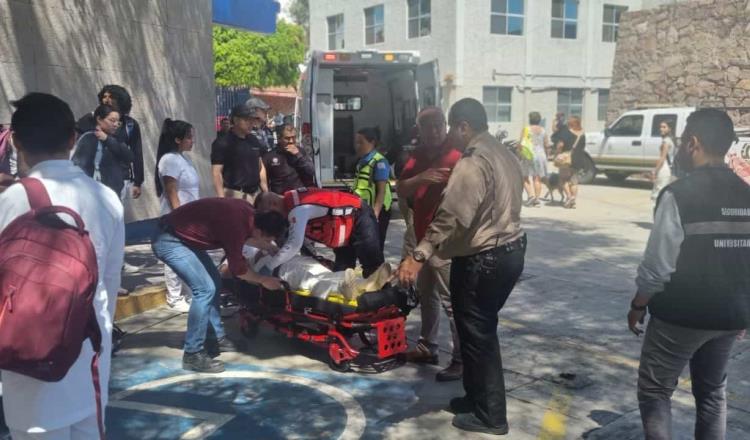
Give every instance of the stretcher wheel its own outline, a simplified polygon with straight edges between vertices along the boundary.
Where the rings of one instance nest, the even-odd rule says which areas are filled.
[[[341,363],[336,363],[336,361],[331,358],[329,358],[329,366],[332,370],[343,373],[349,372],[351,369],[351,361],[348,360],[344,361],[339,362]]]

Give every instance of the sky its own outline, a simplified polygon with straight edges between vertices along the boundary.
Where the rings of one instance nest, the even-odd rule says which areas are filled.
[[[287,12],[289,6],[292,2],[292,0],[275,0],[278,1],[281,5],[281,12],[280,17],[285,19],[290,22],[290,18]]]

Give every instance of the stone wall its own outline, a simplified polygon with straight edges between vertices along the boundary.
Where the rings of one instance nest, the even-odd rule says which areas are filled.
[[[156,148],[162,121],[167,117],[187,120],[196,127],[195,149],[192,155],[201,175],[203,195],[213,194],[209,160],[210,144],[215,136],[214,125],[215,104],[212,47],[212,0],[0,0],[0,123],[9,123],[12,110],[8,102],[32,91],[41,91],[55,94],[67,100],[77,117],[91,111],[97,104],[96,94],[105,83],[122,84],[133,96],[132,116],[140,122],[143,133],[146,178],[143,197],[127,207],[127,220],[156,217],[160,213],[153,182]]]
[[[694,0],[626,14],[621,23],[616,52],[608,115],[610,122],[623,112],[639,106],[679,106],[750,107],[750,0]],[[739,124],[750,127],[750,114],[743,109],[732,112]]]

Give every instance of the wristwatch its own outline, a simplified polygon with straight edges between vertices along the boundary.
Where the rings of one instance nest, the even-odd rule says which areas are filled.
[[[415,250],[412,254],[412,258],[417,262],[420,263],[424,263],[427,259],[425,254],[419,250]]]

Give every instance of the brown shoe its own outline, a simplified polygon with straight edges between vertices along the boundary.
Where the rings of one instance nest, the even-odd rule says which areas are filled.
[[[448,367],[447,367],[436,374],[436,381],[440,382],[444,382],[460,380],[463,374],[463,367],[462,363],[452,360]]]
[[[414,349],[404,353],[403,357],[407,362],[427,364],[437,365],[439,361],[437,353],[433,353],[424,343],[420,341],[415,347]]]

